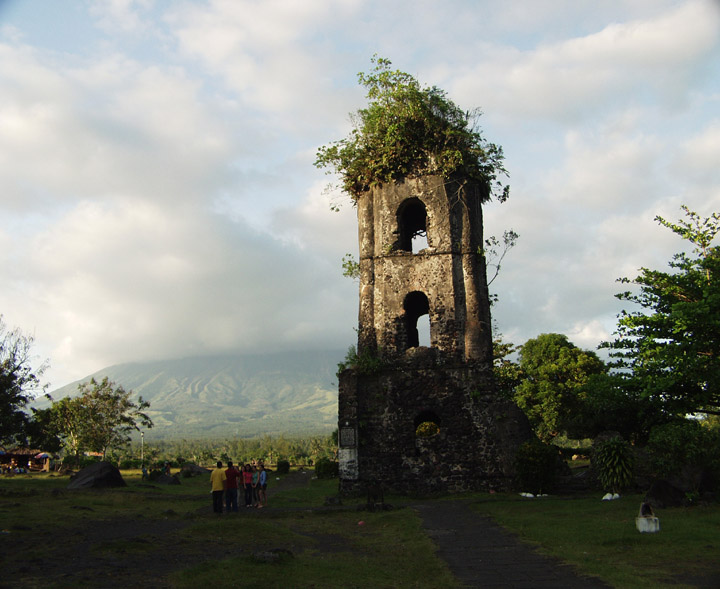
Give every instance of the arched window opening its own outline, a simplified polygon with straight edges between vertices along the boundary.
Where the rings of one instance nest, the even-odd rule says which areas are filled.
[[[419,318],[426,315],[429,317],[420,326],[424,333],[424,337],[427,341],[428,348],[430,344],[429,302],[427,297],[424,293],[417,291],[413,291],[406,296],[404,302],[406,332],[407,334],[407,349],[420,346]]]
[[[429,314],[424,314],[418,318],[416,327],[418,334],[418,346],[423,347],[431,347],[430,334],[430,319]]]
[[[425,204],[418,198],[414,197],[403,201],[398,209],[397,217],[398,223],[398,249],[404,251],[415,253],[428,247],[427,232],[427,214]]]
[[[415,254],[428,247],[427,235],[424,231],[422,235],[419,234],[413,237],[412,242],[411,250],[413,254]]]
[[[440,431],[440,427],[441,423],[439,418],[433,411],[423,411],[415,418],[414,422],[415,434],[416,438],[430,438],[436,436]]]

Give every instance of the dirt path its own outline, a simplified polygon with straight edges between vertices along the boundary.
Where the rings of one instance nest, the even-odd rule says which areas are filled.
[[[520,541],[488,518],[475,513],[465,500],[453,500],[413,505],[422,518],[425,530],[438,547],[438,555],[445,560],[457,578],[467,587],[476,587],[486,589],[609,589],[610,586],[596,579],[579,575],[572,567],[539,554],[530,546]]]

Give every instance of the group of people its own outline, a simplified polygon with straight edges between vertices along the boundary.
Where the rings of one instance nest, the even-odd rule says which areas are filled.
[[[30,471],[26,466],[19,466],[14,459],[11,463],[3,465],[0,470],[3,474],[26,474]]]
[[[211,473],[210,477],[213,505],[213,511],[218,514],[223,514],[223,498],[226,512],[238,512],[239,496],[242,489],[246,508],[262,508],[267,506],[267,473],[262,462],[235,466],[232,461],[227,461],[227,468],[223,468],[222,462],[218,461],[217,466]]]

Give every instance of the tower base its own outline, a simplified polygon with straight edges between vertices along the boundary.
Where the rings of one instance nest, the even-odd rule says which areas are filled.
[[[423,356],[421,347],[415,356],[372,374],[359,374],[356,369],[345,370],[339,376],[339,450],[340,490],[342,494],[363,493],[369,487],[378,483],[385,489],[401,493],[418,494],[449,493],[477,490],[506,490],[511,488],[514,476],[514,457],[519,445],[529,439],[531,432],[525,415],[511,402],[498,399],[494,389],[492,375],[488,369],[466,363],[451,366],[442,364],[432,353]]]

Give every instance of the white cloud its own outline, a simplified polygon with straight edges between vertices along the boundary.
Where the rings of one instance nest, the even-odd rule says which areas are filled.
[[[173,69],[147,66],[116,56],[83,67],[75,66],[62,69],[43,62],[43,55],[24,48],[1,46],[0,51],[0,75],[7,81],[0,90],[0,171],[6,183],[2,206],[33,207],[39,203],[128,193],[173,202],[202,199],[222,182],[227,182],[228,160],[240,154],[233,153],[227,125],[199,99],[197,84]]]
[[[507,204],[486,206],[486,233],[498,235],[511,226],[522,235],[492,288],[501,298],[493,313],[507,338],[518,343],[544,332],[562,332],[588,349],[610,332],[618,309],[616,277],[634,275],[640,266],[662,267],[682,243],[652,220],[656,213],[675,220],[682,202],[704,215],[720,208],[718,101],[720,97],[719,11],[713,1],[619,0],[589,5],[568,0],[415,2],[195,0],[172,4],[141,0],[112,0],[74,5],[95,27],[91,45],[38,39],[44,13],[9,11],[0,48],[0,271],[4,278],[0,308],[8,323],[36,334],[41,354],[51,358],[57,386],[109,364],[131,359],[275,347],[345,346],[352,342],[357,315],[357,284],[340,276],[341,256],[357,251],[355,209],[347,203],[338,214],[330,212],[322,173],[312,167],[316,147],[342,137],[349,129],[347,113],[364,104],[355,75],[376,51],[427,84],[439,84],[463,107],[484,106],[487,138],[506,147],[513,195]]]
[[[675,171],[679,173],[690,174],[699,180],[713,184],[715,188],[720,189],[720,150],[720,118],[707,122],[707,126],[699,132],[682,142]]]
[[[352,285],[336,288],[332,278],[339,275],[339,266],[332,267],[311,251],[306,253],[246,227],[194,209],[168,211],[164,207],[128,198],[102,204],[85,202],[30,243],[26,252],[14,252],[21,257],[22,271],[8,277],[12,292],[27,274],[35,277],[32,288],[25,290],[26,303],[49,340],[58,342],[50,355],[59,363],[73,362],[89,372],[111,363],[141,358],[174,357],[193,354],[267,350],[290,346],[334,347],[344,345],[351,331],[355,289]]]
[[[98,26],[108,34],[127,33],[136,33],[145,31],[148,26],[147,12],[154,6],[154,0],[90,0],[90,14],[96,18]]]
[[[198,59],[233,90],[245,106],[280,118],[280,124],[290,131],[298,127],[306,132],[308,124],[317,124],[321,116],[345,114],[339,98],[358,92],[337,86],[331,75],[323,75],[323,71],[332,72],[336,59],[325,37],[325,31],[348,14],[353,15],[358,4],[356,0],[337,2],[295,2],[291,0],[274,0],[265,2],[213,0],[207,3],[183,6],[173,11],[168,19],[181,49],[190,56]]]
[[[565,121],[575,121],[615,102],[632,104],[648,92],[669,106],[688,101],[688,82],[710,60],[716,58],[720,39],[720,12],[711,1],[686,2],[651,19],[609,24],[598,32],[523,50],[510,46],[497,46],[489,49],[486,58],[459,77],[454,86],[460,96],[483,96],[483,106],[489,111],[499,110],[504,116],[550,118]]]

